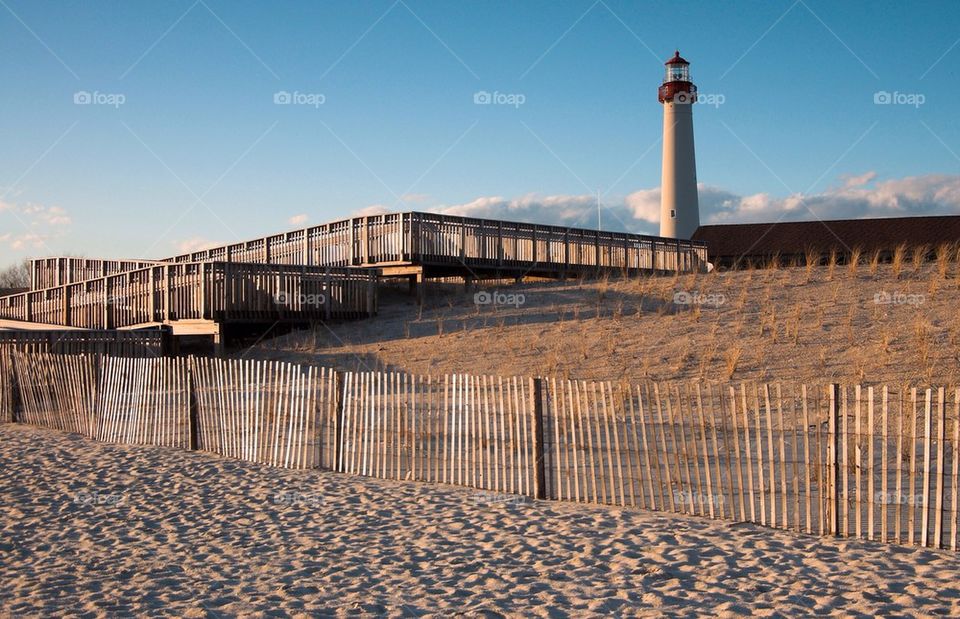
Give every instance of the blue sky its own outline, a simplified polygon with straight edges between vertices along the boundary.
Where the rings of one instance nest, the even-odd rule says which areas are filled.
[[[779,1],[749,2],[516,2],[474,1],[267,2],[191,0],[109,2],[0,0],[0,246],[0,267],[25,256],[63,253],[113,257],[164,257],[210,243],[231,242],[363,212],[425,209],[594,227],[596,191],[601,191],[606,227],[654,233],[659,196],[661,112],[656,96],[665,60],[679,47],[704,98],[694,111],[703,220],[720,222],[956,212],[960,207],[960,79],[960,2]],[[475,103],[482,91],[496,95],[492,104]]]

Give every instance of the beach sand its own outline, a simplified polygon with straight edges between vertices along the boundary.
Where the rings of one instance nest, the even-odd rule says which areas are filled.
[[[97,444],[82,437],[7,423],[0,428],[0,500],[3,516],[0,538],[0,616],[279,616],[658,616],[665,615],[760,616],[960,614],[960,558],[954,553],[804,536],[755,526],[621,509],[540,502],[427,484],[386,482],[321,471],[289,471],[168,449]]]

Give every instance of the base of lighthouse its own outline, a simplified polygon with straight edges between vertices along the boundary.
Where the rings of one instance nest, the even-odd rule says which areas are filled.
[[[669,238],[690,239],[700,225],[697,186],[692,112],[693,104],[667,100],[663,105],[664,113],[661,194],[660,236]]]

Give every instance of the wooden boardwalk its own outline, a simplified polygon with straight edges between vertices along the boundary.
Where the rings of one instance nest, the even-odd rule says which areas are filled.
[[[419,274],[425,278],[457,276],[468,278],[535,276],[551,277],[608,272],[690,272],[704,269],[707,261],[706,244],[633,234],[412,212],[352,218],[167,258],[159,263],[190,263],[213,262],[344,267],[379,267],[387,274]],[[83,258],[46,258],[32,261],[34,288],[51,287],[104,275],[121,273],[158,263],[123,260],[99,260]]]
[[[204,327],[229,322],[303,321],[369,317],[377,313],[376,271],[369,269],[222,263],[218,262],[161,263],[122,273],[8,296],[0,298],[0,319],[88,329],[137,329],[167,325],[202,332]]]
[[[406,278],[415,286],[427,278],[460,277],[466,282],[490,278],[593,276],[614,272],[623,274],[704,271],[708,252],[702,243],[623,233],[481,219],[417,212],[406,212],[352,218],[159,260],[121,260],[66,257],[40,258],[32,261],[32,290],[0,298],[0,328],[141,329],[167,325],[178,335],[212,335],[218,343],[225,324],[301,323],[340,318],[363,318],[376,314],[378,278]]]

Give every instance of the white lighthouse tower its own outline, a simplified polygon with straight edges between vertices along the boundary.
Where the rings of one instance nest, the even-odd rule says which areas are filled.
[[[689,63],[677,53],[665,63],[666,69],[664,80],[658,91],[658,98],[664,109],[660,225],[660,236],[669,238],[690,239],[699,226],[699,214],[692,111],[697,95],[697,88],[690,80]]]

